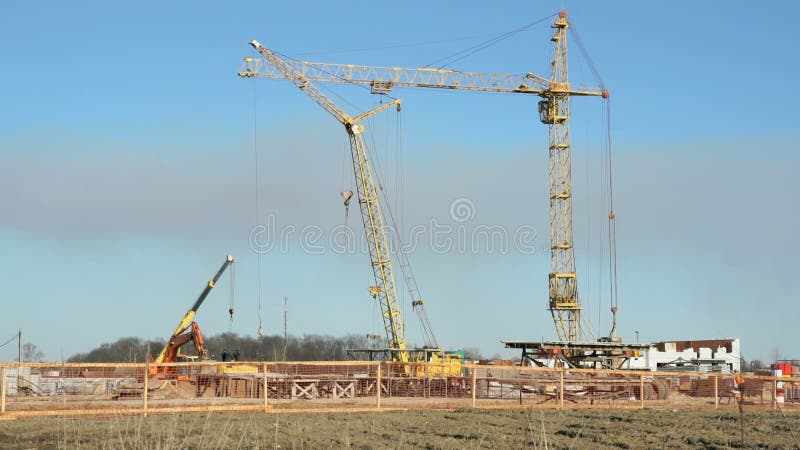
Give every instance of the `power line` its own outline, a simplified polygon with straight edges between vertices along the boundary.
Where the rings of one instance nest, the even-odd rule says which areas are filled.
[[[1,348],[12,342],[17,339],[18,339],[19,335],[19,334],[17,331],[13,336],[6,341],[4,343],[0,344],[0,348]]]
[[[382,46],[351,49],[320,51],[314,51],[297,53],[297,55],[308,56],[353,53],[375,51],[399,48],[418,47],[422,46],[442,44],[468,40],[476,39],[488,36],[492,34],[484,33],[485,34],[474,35],[455,38],[409,43],[405,43],[389,44]]]

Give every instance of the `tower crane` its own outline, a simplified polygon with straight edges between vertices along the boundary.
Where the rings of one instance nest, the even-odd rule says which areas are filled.
[[[310,79],[295,69],[292,63],[281,58],[254,39],[250,43],[264,58],[267,65],[275,69],[281,78],[289,79],[297,87],[340,122],[344,127],[349,137],[352,163],[355,175],[356,193],[368,247],[375,285],[369,287],[369,292],[380,304],[386,336],[394,361],[409,362],[404,326],[396,289],[388,239],[379,198],[379,192],[374,181],[363,137],[364,127],[360,121],[394,106],[399,110],[401,103],[399,99],[386,103],[355,117],[348,115],[311,83]]]
[[[302,84],[313,81],[369,85],[374,94],[387,94],[395,87],[429,88],[484,92],[537,95],[543,99],[538,102],[539,120],[548,126],[549,169],[550,243],[551,264],[548,279],[548,305],[559,339],[566,342],[592,341],[596,338],[583,314],[578,295],[578,285],[574,258],[572,197],[573,193],[570,130],[570,97],[575,96],[594,96],[608,99],[608,92],[597,88],[573,88],[568,79],[567,30],[569,26],[566,11],[561,11],[553,23],[551,41],[555,44],[550,78],[529,73],[524,75],[472,72],[427,68],[406,68],[308,62],[291,60],[274,64],[274,54],[265,60],[257,58],[245,58],[239,77],[277,78],[289,77],[303,90]],[[612,314],[616,315],[616,308],[612,308]]]

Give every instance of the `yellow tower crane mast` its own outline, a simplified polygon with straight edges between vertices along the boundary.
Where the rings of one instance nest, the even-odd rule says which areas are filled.
[[[560,340],[571,342],[596,339],[587,319],[582,316],[582,308],[578,295],[573,242],[572,173],[570,130],[570,96],[595,96],[608,98],[607,91],[595,88],[573,89],[568,79],[567,45],[567,30],[570,26],[565,11],[561,11],[552,25],[553,31],[554,54],[549,78],[529,73],[525,75],[472,72],[427,68],[407,68],[323,63],[299,61],[284,61],[285,68],[276,67],[270,59],[245,58],[240,77],[285,78],[287,70],[305,82],[313,81],[370,85],[373,94],[387,94],[395,87],[430,88],[498,93],[531,94],[543,97],[538,106],[540,121],[548,125],[550,226],[551,265],[548,283],[549,308]]]
[[[325,95],[291,62],[283,59],[254,39],[250,44],[266,59],[260,61],[275,70],[273,78],[286,78],[344,125],[349,137],[352,163],[355,175],[356,191],[373,273],[375,285],[369,287],[370,294],[380,303],[387,340],[394,360],[402,362],[409,362],[405,332],[394,279],[389,244],[379,198],[379,192],[374,181],[363,137],[364,126],[357,122],[395,106],[400,109],[400,100],[394,100],[355,117],[349,116]]]

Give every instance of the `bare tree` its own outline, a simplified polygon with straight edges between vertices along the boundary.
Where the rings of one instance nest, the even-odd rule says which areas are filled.
[[[40,351],[36,345],[32,343],[27,342],[22,345],[22,360],[28,362],[42,362],[44,358],[44,355],[42,351]]]
[[[481,353],[480,349],[476,347],[465,347],[463,350],[465,359],[472,360],[479,360],[483,359],[483,355]]]
[[[145,340],[135,337],[123,337],[114,342],[101,344],[100,346],[85,353],[81,353],[71,356],[68,361],[73,362],[141,362],[146,360],[149,352],[148,348],[157,350],[164,346],[164,342],[159,340]]]
[[[779,348],[775,345],[770,352],[771,363],[774,363],[781,359],[781,354]]]

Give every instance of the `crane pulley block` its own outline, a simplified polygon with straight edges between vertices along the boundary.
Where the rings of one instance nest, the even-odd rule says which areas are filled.
[[[371,93],[373,94],[388,95],[392,90],[394,84],[390,81],[380,81],[376,80],[371,83]]]

